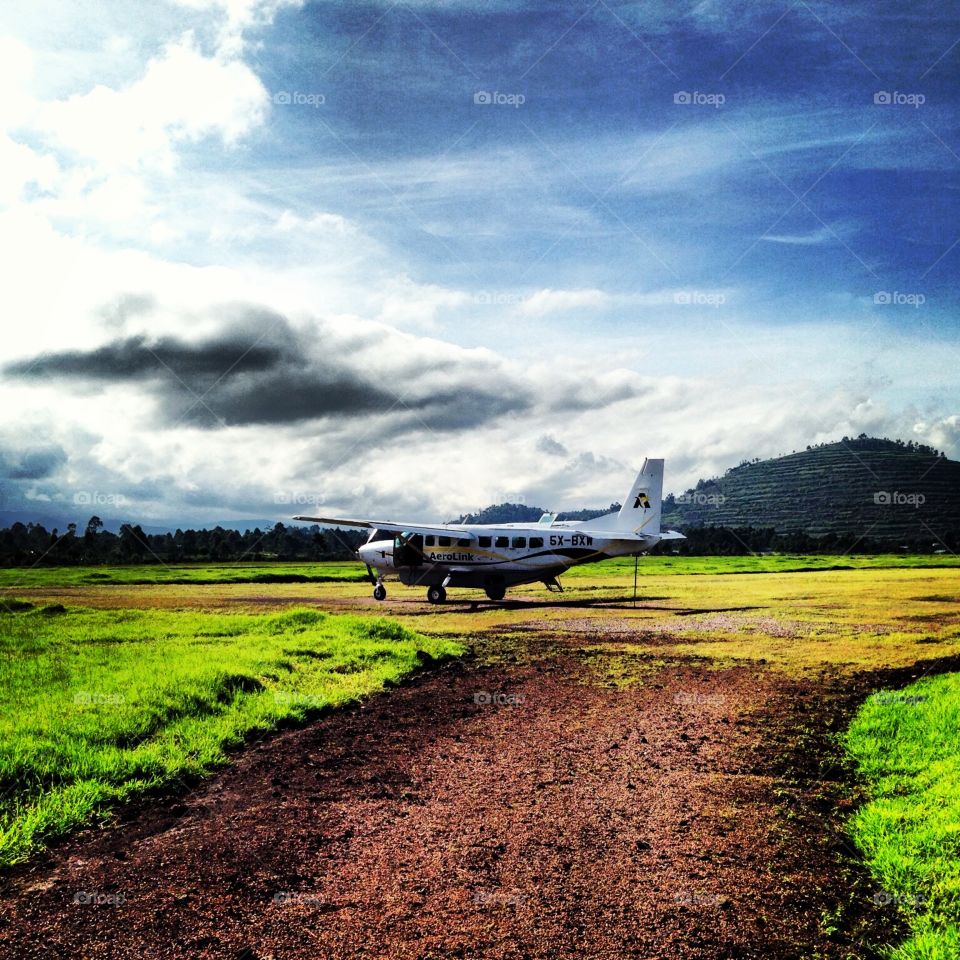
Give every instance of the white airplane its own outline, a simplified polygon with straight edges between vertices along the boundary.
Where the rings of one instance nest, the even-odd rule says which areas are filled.
[[[370,539],[358,551],[374,584],[373,597],[380,602],[386,598],[384,575],[396,573],[403,584],[427,586],[427,599],[434,604],[446,601],[446,587],[483,588],[490,600],[501,601],[508,586],[540,581],[549,589],[562,590],[557,577],[572,566],[615,557],[645,553],[662,540],[686,539],[680,532],[660,530],[664,460],[646,459],[619,512],[584,521],[556,521],[556,514],[544,514],[537,523],[473,524],[424,524],[374,520],[298,516],[293,519],[333,526],[370,528]],[[396,533],[393,539],[373,540],[378,531]]]

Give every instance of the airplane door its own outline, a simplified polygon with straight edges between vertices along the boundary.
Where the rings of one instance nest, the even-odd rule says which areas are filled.
[[[401,538],[396,538],[394,546],[394,563],[396,567],[415,567],[423,564],[423,536],[418,533]]]

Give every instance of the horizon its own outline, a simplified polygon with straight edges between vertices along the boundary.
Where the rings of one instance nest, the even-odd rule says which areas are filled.
[[[315,522],[298,521],[291,517],[219,519],[206,521],[198,527],[161,517],[155,522],[139,521],[135,519],[122,519],[92,511],[86,521],[95,518],[102,520],[104,530],[115,533],[124,525],[139,527],[149,534],[170,533],[180,530],[236,530],[242,533],[272,529],[277,523],[308,528],[319,525]],[[943,451],[937,451],[915,441],[905,441],[898,438],[874,437],[860,435],[808,446],[805,450],[795,450],[763,459],[751,458],[730,466],[714,477],[700,477],[693,485],[681,490],[663,492],[664,502],[693,492],[701,484],[715,483],[730,473],[743,467],[802,454],[819,448],[867,442],[878,442],[920,453],[933,452],[946,460],[950,460]],[[489,503],[473,509],[459,511],[458,517],[475,516],[491,509],[508,506],[564,514],[583,512],[601,512],[621,503],[620,497],[615,497],[606,505],[581,504],[558,507],[554,505],[532,504],[524,500]],[[46,528],[46,524],[56,522],[57,526],[47,528],[62,534],[60,527],[66,525],[67,515],[46,517],[43,521],[25,519],[7,520],[11,512],[0,509],[0,529],[7,529],[16,523],[31,524]],[[67,521],[75,524],[78,532],[87,525],[78,521]],[[437,517],[410,517],[405,519],[426,521]],[[455,523],[460,521],[452,519],[443,522]]]

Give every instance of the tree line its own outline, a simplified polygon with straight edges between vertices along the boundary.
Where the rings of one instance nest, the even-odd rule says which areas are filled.
[[[318,525],[295,527],[278,523],[268,530],[253,529],[242,532],[224,528],[176,530],[172,533],[149,534],[139,524],[123,524],[117,534],[105,530],[99,517],[93,515],[82,532],[72,523],[63,534],[57,528],[49,532],[43,525],[16,523],[0,532],[0,565],[11,566],[146,563],[254,561],[312,561],[353,559],[356,548],[366,540],[367,531],[322,530]]]
[[[62,535],[58,530],[48,531],[42,525],[17,523],[0,531],[0,566],[38,566],[207,562],[314,561],[355,559],[355,551],[366,539],[369,532],[321,529],[318,525],[293,527],[278,523],[268,530],[253,529],[242,532],[225,528],[177,530],[173,533],[148,534],[138,525],[124,524],[117,535],[103,529],[101,520],[94,515],[81,533],[73,523]],[[945,532],[938,541],[929,534],[896,545],[850,534],[831,534],[816,537],[803,533],[778,533],[771,527],[686,527],[686,540],[662,542],[653,552],[696,556],[717,555],[741,555],[770,552],[839,554],[844,553],[920,552],[960,552],[960,531]]]

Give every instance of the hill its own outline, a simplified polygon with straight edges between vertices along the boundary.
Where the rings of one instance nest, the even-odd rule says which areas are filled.
[[[960,529],[960,462],[950,460],[928,446],[863,436],[818,446],[778,458],[742,463],[719,478],[698,481],[697,486],[680,495],[665,497],[663,523],[681,530],[707,526],[772,528],[779,533],[802,533],[810,536],[857,537],[881,543],[926,543],[953,542]]]

